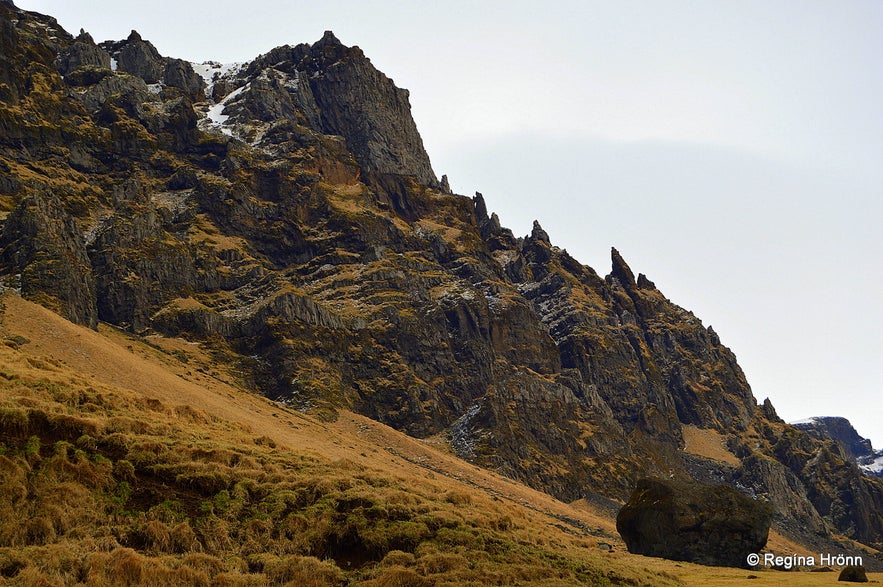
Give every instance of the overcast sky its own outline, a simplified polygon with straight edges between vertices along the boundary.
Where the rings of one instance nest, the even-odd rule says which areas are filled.
[[[278,45],[317,41],[330,28],[346,45],[359,45],[374,64],[410,92],[413,113],[438,176],[445,172],[457,193],[483,192],[489,208],[518,234],[527,234],[537,218],[556,243],[603,275],[610,271],[609,248],[615,245],[635,272],[644,272],[668,297],[712,326],[736,354],[759,401],[769,397],[784,420],[820,415],[845,415],[878,449],[883,443],[883,236],[883,2],[877,0],[607,1],[464,1],[440,2],[338,1],[178,1],[16,0],[20,7],[54,15],[70,33],[85,27],[97,41],[124,38],[135,28],[164,55],[192,60],[245,61]]]

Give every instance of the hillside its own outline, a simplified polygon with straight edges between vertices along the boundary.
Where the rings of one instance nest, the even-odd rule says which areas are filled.
[[[0,577],[11,584],[173,584],[254,585],[270,581],[300,585],[364,584],[369,585],[574,584],[651,585],[734,584],[748,572],[648,559],[626,553],[609,514],[581,501],[569,504],[465,462],[434,446],[352,413],[342,413],[335,422],[323,422],[239,388],[230,373],[199,346],[179,339],[137,338],[103,325],[96,332],[74,325],[43,308],[8,293],[0,297],[0,376],[5,382],[0,408],[3,476]],[[774,532],[767,547],[780,552],[810,553]],[[780,572],[762,572],[757,585],[781,584]]]
[[[166,57],[134,30],[127,39],[97,44],[86,32],[71,36],[50,17],[0,4],[0,284],[87,329],[39,331],[50,318],[16,319],[37,310],[10,297],[6,324],[15,356],[7,380],[14,383],[41,368],[63,379],[25,385],[6,398],[11,480],[30,467],[81,465],[97,478],[86,489],[106,496],[127,482],[119,525],[100,517],[73,524],[60,519],[12,531],[7,546],[55,541],[61,528],[88,527],[91,538],[153,554],[191,546],[244,560],[279,548],[334,561],[344,573],[367,562],[365,580],[392,549],[417,554],[457,527],[423,519],[423,488],[462,480],[485,495],[441,508],[467,515],[466,525],[481,532],[510,532],[505,516],[509,502],[554,515],[549,531],[612,540],[609,519],[579,523],[567,503],[616,504],[625,501],[638,479],[647,475],[725,482],[776,507],[775,530],[808,548],[840,551],[846,538],[877,550],[883,542],[883,482],[863,475],[837,444],[782,423],[769,400],[759,406],[731,350],[695,316],[671,301],[643,274],[636,275],[615,248],[606,277],[576,261],[536,223],[530,235],[516,238],[486,206],[483,197],[451,194],[446,178],[436,178],[411,115],[407,96],[356,47],[346,47],[329,31],[317,43],[278,47],[236,68]],[[209,546],[202,517],[231,524],[264,515],[300,523],[284,541],[273,529],[239,529],[233,544]],[[389,483],[390,474],[421,478],[421,486],[395,481],[400,513],[367,514],[377,503],[342,495]],[[548,568],[548,580],[589,580],[534,541],[525,546],[526,568]],[[520,564],[494,548],[495,540],[473,537],[467,546],[486,553],[493,565]],[[266,513],[277,484],[290,485],[296,505]],[[108,387],[112,402],[89,390],[92,374]],[[349,526],[350,510],[333,511],[332,501],[362,508]],[[150,512],[166,500],[180,503],[172,513]],[[177,527],[191,542],[161,538]],[[363,480],[350,463],[376,471]],[[30,492],[19,503],[39,507]],[[256,492],[234,494],[241,482]]]

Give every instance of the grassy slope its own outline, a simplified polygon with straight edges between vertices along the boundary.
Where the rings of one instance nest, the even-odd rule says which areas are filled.
[[[459,460],[432,446],[360,416],[345,412],[334,422],[322,422],[237,388],[230,366],[183,340],[153,338],[137,340],[103,325],[97,333],[74,325],[40,307],[8,294],[3,296],[0,332],[0,496],[0,584],[327,585],[362,583],[370,585],[601,584],[657,585],[674,584],[733,585],[745,581],[748,571],[708,568],[629,555],[616,537],[613,522],[584,504],[567,504]],[[773,585],[794,577],[801,584],[832,584],[837,575],[759,572],[752,585]],[[778,553],[797,547],[774,535],[770,547]],[[612,553],[599,549],[599,541],[613,544]]]

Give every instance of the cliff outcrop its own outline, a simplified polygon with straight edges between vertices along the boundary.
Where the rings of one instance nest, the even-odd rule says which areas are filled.
[[[841,450],[844,457],[857,463],[864,473],[871,476],[883,477],[883,450],[875,450],[869,440],[860,436],[850,422],[844,417],[815,417],[791,424],[820,440],[833,440]]]

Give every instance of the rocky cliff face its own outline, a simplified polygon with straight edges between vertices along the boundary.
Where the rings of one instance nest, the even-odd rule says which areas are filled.
[[[166,57],[134,32],[127,40],[96,45],[85,32],[74,39],[50,19],[0,3],[0,208],[4,215],[0,243],[0,273],[3,283],[81,323],[94,326],[99,319],[139,333],[156,332],[199,340],[237,363],[244,384],[281,402],[332,417],[338,407],[350,408],[419,437],[442,434],[458,455],[569,500],[597,493],[625,500],[640,476],[725,480],[777,505],[780,527],[798,534],[825,535],[834,529],[869,544],[883,540],[883,484],[862,475],[832,444],[782,423],[768,403],[759,408],[732,352],[691,313],[669,301],[645,275],[635,275],[618,251],[612,250],[610,274],[601,276],[560,249],[537,223],[531,234],[518,239],[487,211],[483,198],[453,195],[436,179],[409,111],[407,94],[374,67],[357,47],[346,47],[329,32],[316,44],[281,47],[238,67],[188,63]],[[738,466],[684,451],[684,425],[707,430],[724,439]]]
[[[874,450],[870,440],[860,436],[847,418],[837,417],[815,417],[802,421],[792,423],[795,427],[806,432],[817,439],[834,441],[841,450],[843,456],[847,459],[855,461],[865,474],[878,477],[883,477],[883,450]]]

